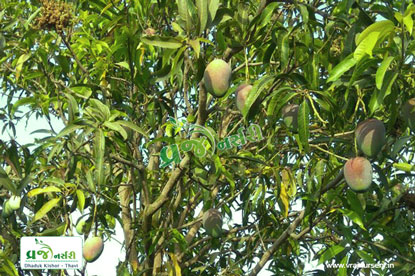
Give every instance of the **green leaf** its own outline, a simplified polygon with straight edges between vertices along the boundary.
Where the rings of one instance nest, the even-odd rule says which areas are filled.
[[[75,99],[71,94],[67,93],[65,93],[65,95],[68,99],[68,103],[67,101],[68,107],[68,122],[71,123],[75,120],[79,111],[78,105]]]
[[[388,68],[390,64],[394,59],[393,55],[392,57],[391,55],[390,57],[388,57],[383,60],[376,73],[376,86],[379,90],[381,89],[385,73]]]
[[[364,230],[367,231],[367,230],[364,226],[364,224],[360,216],[355,212],[351,210],[343,209],[338,209],[336,210],[340,212],[350,219],[356,224]]]
[[[189,43],[194,50],[196,55],[196,58],[199,58],[200,52],[200,42],[197,38],[196,40],[190,40]]]
[[[76,190],[77,200],[77,206],[80,212],[82,213],[84,209],[85,203],[85,196],[83,191],[78,189]]]
[[[380,35],[380,32],[371,32],[357,47],[354,52],[354,59],[358,61],[362,58],[367,54],[372,57],[372,51],[377,42]]]
[[[149,138],[148,137],[147,133],[135,124],[131,122],[127,121],[120,120],[115,122],[118,123],[118,124],[129,128],[139,133],[147,138]]]
[[[71,89],[74,93],[75,91],[76,96],[80,97],[84,99],[88,99],[91,95],[92,93],[92,89],[90,87],[84,86],[73,86],[75,87],[70,87],[70,91]]]
[[[30,58],[31,54],[32,53],[27,53],[22,55],[21,55],[17,61],[16,68],[16,72],[15,74],[16,78],[16,82],[19,78],[23,67],[24,62],[25,62]]]
[[[55,186],[47,186],[49,187],[41,188],[36,188],[28,192],[28,197],[33,197],[39,194],[55,192],[62,192],[60,191],[62,190]]]
[[[275,10],[279,7],[280,3],[276,2],[273,2],[266,6],[266,7],[260,15],[259,28],[261,28],[267,25],[271,19],[272,16]]]
[[[208,20],[208,0],[196,0],[196,4],[198,13],[199,23],[199,34],[200,34],[205,30]]]
[[[393,167],[399,170],[405,171],[406,172],[410,172],[414,170],[414,166],[410,164],[406,163],[393,163]]]
[[[292,90],[292,88],[290,87],[284,87],[279,89],[271,94],[272,99],[269,102],[267,109],[267,116],[273,116],[277,114],[278,114],[282,107],[286,105],[286,103],[298,94],[299,93],[293,92],[288,92],[282,99],[279,97],[279,93]]]
[[[86,126],[82,125],[79,125],[77,124],[73,123],[68,125],[63,129],[62,129],[60,133],[55,137],[58,138],[68,135],[75,131],[84,127]]]
[[[183,41],[177,38],[170,37],[152,36],[150,37],[142,37],[141,40],[143,43],[154,46],[165,48],[175,49],[179,48],[183,46]]]
[[[105,137],[102,129],[98,129],[95,131],[94,146],[95,168],[96,178],[98,186],[101,188],[104,183],[104,165],[105,143]]]
[[[356,39],[356,45],[358,45],[364,40],[372,33],[374,32],[378,32],[384,34],[389,32],[392,31],[395,26],[393,22],[390,20],[382,20],[384,21],[379,21],[372,24],[363,31]]]
[[[289,56],[289,43],[290,33],[286,33],[282,38],[279,47],[280,45],[281,53],[281,68],[286,68],[288,64]]]
[[[381,105],[382,105],[385,97],[389,94],[390,94],[392,86],[398,75],[398,72],[392,72],[388,71],[386,74],[386,77],[381,89],[378,93],[373,93],[369,103],[369,107],[372,115]]]
[[[308,141],[309,137],[309,107],[306,99],[304,99],[299,108],[298,115],[298,132],[300,141],[306,152],[309,150],[309,145]]]
[[[340,265],[337,276],[347,276],[347,267],[346,265],[348,261],[348,255],[346,254],[343,258],[340,263],[341,267]]]
[[[220,4],[220,1],[218,0],[209,0],[209,4],[208,2],[209,8],[209,13],[211,21],[213,21],[214,20],[218,9]]]
[[[327,82],[333,82],[337,80],[347,71],[354,66],[357,62],[358,61],[354,59],[353,54],[351,54],[333,68],[330,73],[330,77],[328,78]]]
[[[309,14],[306,6],[301,4],[299,4],[298,7],[300,11],[303,21],[303,24],[308,24],[309,16]]]
[[[90,99],[90,107],[92,107],[95,111],[99,111],[99,112],[102,116],[104,121],[106,121],[110,118],[111,114],[109,107],[101,102],[100,100],[96,99]]]
[[[47,229],[42,232],[37,234],[37,236],[61,236],[63,235],[66,228],[66,223],[63,223],[53,228]]]
[[[121,62],[115,63],[115,65],[117,65],[128,70],[129,71],[130,71],[130,67],[128,63],[129,62],[123,61]]]
[[[406,27],[410,34],[412,34],[413,26],[414,23],[412,18],[412,14],[410,14],[406,16],[403,19],[403,21]]]
[[[0,185],[1,185],[6,189],[14,194],[16,194],[16,188],[15,186],[8,176],[5,170],[0,165]]]
[[[33,223],[42,218],[53,208],[58,204],[61,198],[62,197],[58,197],[50,200],[42,206],[38,212],[37,211],[32,221],[32,223]]]
[[[189,3],[189,1],[187,0],[177,0],[178,9],[180,18],[182,19],[185,24],[185,28],[187,32],[190,32],[193,27],[192,17],[191,16],[190,11],[191,7],[190,5],[194,3]]]
[[[275,76],[267,76],[267,75],[256,81],[253,86],[246,100],[245,105],[243,108],[242,113],[245,119],[248,114],[250,109],[262,92],[266,87],[268,83],[274,80]]]
[[[110,129],[119,133],[120,133],[124,140],[126,140],[128,139],[128,135],[125,129],[117,122],[112,122],[106,121],[105,123],[104,121],[104,126],[105,126]]]
[[[334,245],[326,250],[321,256],[319,260],[318,265],[322,264],[328,260],[332,259],[334,257],[338,254],[342,252],[345,248],[343,246],[339,245]]]
[[[1,33],[0,35],[0,51],[1,51],[5,48],[6,44],[6,41],[3,35]],[[42,74],[43,76],[43,73]]]

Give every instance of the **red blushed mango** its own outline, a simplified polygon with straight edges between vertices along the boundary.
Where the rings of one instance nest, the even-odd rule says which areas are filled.
[[[216,209],[212,208],[212,209],[207,210],[203,216],[203,226],[206,231],[210,236],[214,237],[218,237],[221,235],[222,231],[222,222],[223,224],[221,212]]]
[[[356,138],[357,140],[357,144],[360,150],[367,156],[371,157],[375,157],[380,151],[384,145],[386,141],[386,133],[385,128],[383,122],[376,119],[369,119],[360,123],[357,127],[355,131]]]
[[[243,84],[239,86],[236,91],[236,104],[239,111],[242,112],[244,105],[245,107],[246,100],[252,88],[252,85],[247,84]]]
[[[232,70],[228,63],[221,59],[216,59],[209,63],[205,70],[204,75],[204,82],[206,90],[215,97],[223,97],[229,88],[231,79]]]
[[[354,157],[356,158],[349,159],[346,163],[344,167],[344,175],[346,182],[350,188],[356,192],[363,192],[367,190],[370,186],[372,182],[372,176],[373,172],[372,167],[370,163],[366,158],[362,157]]]
[[[409,127],[412,131],[415,131],[415,98],[411,98],[406,102],[402,108],[402,116],[404,120]]]
[[[104,245],[103,241],[101,237],[92,237],[88,239],[87,239],[83,247],[83,255],[84,259],[88,262],[93,262],[100,257],[104,247]]]
[[[299,105],[293,104],[288,104],[282,108],[282,115],[284,124],[289,128],[294,131],[296,131],[298,126],[298,115]]]

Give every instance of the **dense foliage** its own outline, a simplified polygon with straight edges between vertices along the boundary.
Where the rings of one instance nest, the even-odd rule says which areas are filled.
[[[118,264],[118,275],[256,275],[265,268],[275,275],[397,275],[415,275],[414,228],[414,139],[401,112],[406,101],[415,96],[413,20],[415,6],[408,1],[310,0],[263,1],[209,0],[73,0],[64,5],[53,0],[21,1],[0,0],[0,90],[8,101],[0,103],[1,130],[15,132],[15,124],[29,117],[59,118],[66,128],[56,132],[51,124],[38,131],[46,136],[31,145],[22,145],[13,140],[0,142],[0,205],[13,195],[22,196],[21,208],[0,219],[0,270],[2,275],[24,275],[19,266],[19,237],[39,235],[71,235],[76,227],[70,215],[78,210],[88,218],[85,236],[99,234],[106,240],[114,234],[115,219],[123,226],[127,261]],[[354,131],[358,123],[374,117],[386,125],[386,142],[378,155],[368,158],[373,168],[373,183],[365,193],[356,193],[346,185],[342,169],[348,159],[362,154],[356,144]],[[178,145],[191,138],[202,143],[201,132],[185,130],[192,123],[212,132],[216,143],[255,123],[261,127],[263,139],[225,150],[211,150],[207,140],[203,145],[208,149],[205,156],[180,149],[180,164],[160,165],[160,153],[165,146]],[[203,75],[206,67],[215,57],[229,62],[232,69],[231,87],[223,97],[215,98],[205,90]],[[208,236],[202,225],[203,213],[212,208],[219,209],[224,221],[220,237]],[[298,124],[292,129],[283,123],[281,111],[287,104],[298,104]],[[245,82],[253,85],[241,111],[236,107],[234,91]],[[394,268],[329,268],[327,264],[361,264],[394,264]],[[305,272],[304,268],[313,256],[325,269]],[[231,222],[241,216],[241,224]],[[169,118],[175,118],[178,125],[174,126]]]

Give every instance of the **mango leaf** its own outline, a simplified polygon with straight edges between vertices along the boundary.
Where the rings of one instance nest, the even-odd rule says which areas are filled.
[[[361,218],[357,213],[351,210],[343,209],[338,209],[336,210],[340,212],[350,219],[360,227],[364,230],[367,231]]]
[[[0,166],[0,185],[1,185],[6,189],[14,194],[16,194],[16,188],[15,186],[8,176],[5,170]]]
[[[196,0],[196,4],[198,13],[199,23],[199,34],[200,34],[205,30],[208,20],[209,15],[208,12],[208,0]]]
[[[76,190],[77,200],[77,206],[80,212],[82,213],[84,209],[85,203],[85,196],[83,191],[78,189]]]
[[[267,75],[256,81],[253,86],[246,100],[245,105],[243,108],[242,113],[244,117],[245,118],[246,118],[252,106],[265,88],[268,83],[274,80],[275,76],[272,75],[270,76],[267,76]]]
[[[199,58],[200,52],[200,41],[197,39],[193,40],[190,40],[189,42],[190,46],[194,49],[196,56],[196,58]]]
[[[178,263],[176,255],[173,253],[169,253],[170,256],[172,260],[175,273],[175,276],[181,276],[181,269],[179,264]]]
[[[373,93],[370,100],[369,104],[369,108],[372,114],[382,105],[385,97],[389,94],[390,94],[392,86],[398,75],[398,72],[392,72],[390,71],[386,73],[386,77],[381,89],[381,90],[376,93]]]
[[[124,128],[118,123],[116,122],[112,122],[106,121],[105,123],[104,121],[104,126],[105,126],[110,129],[119,133],[120,133],[124,140],[126,140],[128,137],[128,135]]]
[[[30,58],[31,54],[32,53],[27,53],[22,55],[21,55],[17,61],[16,68],[16,80],[18,80],[20,76],[23,66],[24,62],[25,62]]]
[[[107,121],[110,118],[111,114],[109,107],[101,102],[100,100],[96,99],[90,99],[90,106],[88,107],[92,107],[92,109],[100,113],[102,118],[103,118],[103,121]]]
[[[13,116],[20,106],[27,105],[34,105],[36,103],[36,99],[33,97],[26,97],[18,100],[14,103],[11,109],[11,115]]]
[[[179,14],[181,18],[184,22],[186,27],[186,31],[190,31],[192,27],[192,22],[191,17],[189,13],[189,9],[188,2],[187,0],[177,0],[177,3]]]
[[[360,35],[356,37],[356,45],[358,45],[369,36],[369,34],[373,33],[374,32],[382,32],[382,34],[388,33],[388,32],[392,31],[395,25],[394,24],[391,20],[381,20],[383,21],[379,21],[372,24],[363,31]]]
[[[289,182],[286,181],[286,178],[284,178],[284,172],[282,172],[282,180],[281,185],[280,198],[284,206],[284,211],[283,216],[286,218],[288,216],[289,208],[289,198],[287,192]]]
[[[74,86],[69,89],[74,92],[75,92],[76,96],[77,96],[84,99],[89,99],[92,93],[92,89],[90,87],[84,86]]]
[[[399,170],[405,171],[406,172],[410,172],[414,170],[414,166],[410,164],[406,163],[393,163],[393,167]]]
[[[340,265],[337,276],[347,276],[347,267],[346,265],[348,261],[348,257],[350,257],[346,254],[343,258],[340,263],[341,267]]]
[[[96,178],[98,186],[102,186],[104,183],[104,165],[105,143],[105,137],[102,129],[97,129],[95,132],[94,144],[94,148],[95,168]]]
[[[218,9],[220,4],[220,1],[218,0],[209,0],[208,6],[209,11],[209,15],[212,22],[214,20]]]
[[[388,68],[390,64],[394,59],[393,55],[392,57],[391,55],[390,57],[388,57],[383,60],[376,73],[376,86],[379,90],[381,89],[385,73]]]
[[[354,59],[358,61],[362,58],[367,54],[372,57],[372,51],[377,42],[380,35],[380,32],[371,32],[357,47],[354,52],[354,56],[353,54]]]
[[[129,62],[123,61],[121,62],[115,63],[115,65],[117,65],[128,70],[129,71],[130,71],[130,67],[128,63]]]
[[[177,38],[170,37],[152,36],[150,37],[143,37],[141,38],[141,42],[150,45],[164,48],[175,49],[179,48],[183,46],[183,41]]]
[[[148,138],[148,136],[144,130],[143,130],[135,124],[131,122],[127,121],[120,120],[115,122],[118,124],[127,127],[139,133],[147,138]]]
[[[341,252],[345,249],[343,246],[339,245],[334,245],[326,250],[321,256],[319,260],[318,265],[322,264],[326,261],[331,259]]]
[[[330,76],[327,80],[327,82],[333,82],[337,80],[347,71],[354,66],[357,62],[357,61],[358,60],[354,59],[353,54],[351,54],[348,56],[342,61],[333,68],[330,72]]]
[[[41,188],[36,188],[28,192],[28,197],[33,197],[39,194],[45,193],[56,192],[62,192],[60,191],[62,190],[55,186],[47,186],[49,187]]]
[[[59,225],[50,229],[47,229],[42,232],[37,234],[37,236],[61,236],[63,235],[66,228],[66,223],[63,223]]]
[[[55,138],[59,138],[67,135],[70,134],[75,131],[84,127],[84,125],[79,125],[74,122],[68,125],[63,129],[61,131]]]
[[[279,7],[280,3],[276,2],[273,2],[266,6],[266,7],[260,15],[260,19],[259,21],[260,23],[258,24],[259,28],[261,28],[267,25],[271,19],[272,16],[275,10]]]
[[[308,141],[309,137],[309,107],[306,99],[304,99],[299,108],[298,115],[298,129],[299,139],[301,143],[305,150],[306,151],[310,150],[309,149],[309,145]]]
[[[58,197],[50,200],[42,206],[38,212],[37,211],[32,221],[32,223],[33,223],[42,218],[53,208],[58,204],[61,198],[62,197]]]
[[[411,13],[410,15],[405,16],[403,19],[403,21],[409,33],[412,34],[413,26],[414,22],[413,21]]]

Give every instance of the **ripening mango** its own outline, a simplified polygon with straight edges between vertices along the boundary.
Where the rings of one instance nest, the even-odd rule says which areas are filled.
[[[242,84],[237,88],[235,92],[236,94],[236,104],[239,111],[242,112],[246,102],[246,100],[252,88],[252,85],[246,84]]]
[[[9,217],[13,212],[13,209],[11,208],[9,200],[8,200],[3,203],[2,212],[2,217],[5,218]]]
[[[216,59],[209,63],[205,70],[204,75],[204,82],[206,90],[215,97],[223,97],[226,93],[229,88],[231,79],[232,70],[229,64],[224,61],[225,60],[220,59]]]
[[[346,163],[344,167],[344,175],[346,182],[350,188],[356,192],[365,192],[370,186],[372,182],[372,177],[373,171],[372,167],[370,163],[366,158],[362,157],[354,157],[356,158],[349,159]]]
[[[360,123],[357,127],[355,131],[356,138],[358,147],[366,156],[371,157],[375,157],[380,151],[384,145],[386,141],[386,133],[385,128],[383,122],[376,119],[369,119]]]
[[[207,210],[203,216],[203,226],[206,231],[210,236],[214,237],[218,237],[221,235],[222,231],[222,222],[223,224],[221,212],[216,209],[212,208],[212,209]]]
[[[9,205],[12,210],[14,210],[14,211],[19,209],[20,207],[21,202],[21,198],[18,196],[13,196],[7,201],[9,201]]]
[[[104,244],[102,238],[100,237],[91,237],[85,241],[83,248],[83,255],[84,259],[88,262],[93,262],[100,257],[101,254],[104,248]]]
[[[76,230],[79,235],[81,235],[90,231],[91,225],[91,223],[86,221],[88,220],[88,219],[84,217],[84,218],[79,219],[76,225]]]
[[[295,104],[288,104],[282,108],[282,116],[284,124],[289,128],[294,131],[296,131],[298,126],[298,115],[299,105]]]
[[[415,131],[415,98],[411,98],[406,102],[402,108],[402,116],[404,120],[408,126],[412,131]]]

